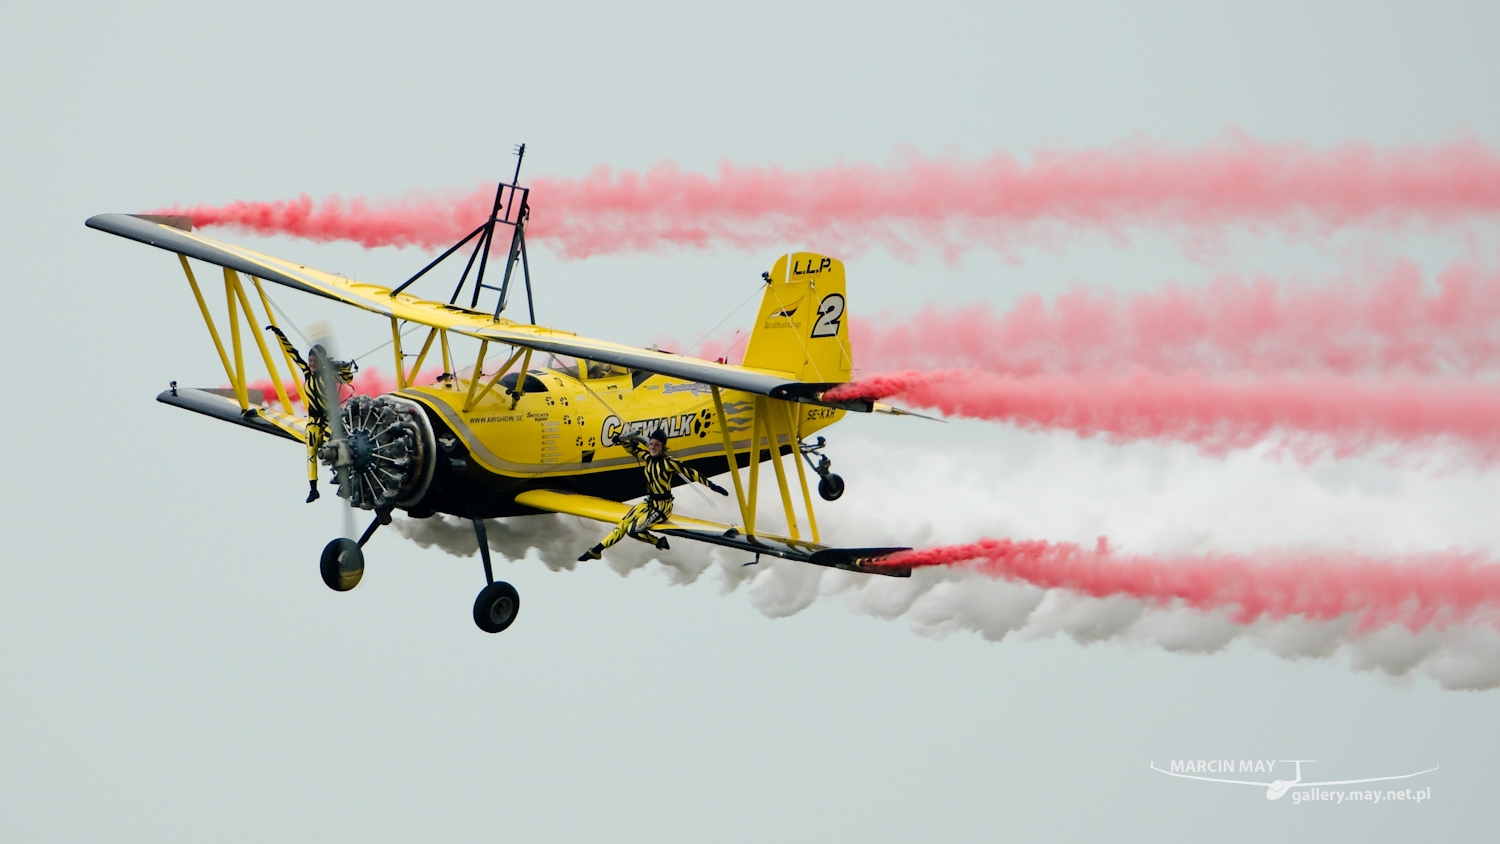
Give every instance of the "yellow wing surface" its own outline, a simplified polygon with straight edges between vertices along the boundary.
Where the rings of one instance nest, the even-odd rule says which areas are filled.
[[[743,528],[674,514],[670,520],[652,527],[655,532],[742,550],[746,552],[847,570],[901,577],[910,576],[910,567],[880,565],[879,558],[910,549],[904,547],[858,548],[836,548],[809,541],[762,533],[746,534]],[[516,495],[515,502],[539,510],[577,516],[608,523],[618,523],[627,513],[629,505],[603,498],[556,490],[532,490]]]
[[[627,346],[541,326],[519,323],[462,307],[423,299],[404,293],[392,295],[391,288],[363,283],[200,235],[154,218],[123,214],[102,214],[86,220],[89,227],[357,307],[370,312],[492,342],[594,361],[774,398],[865,412],[877,409],[868,401],[823,401],[822,392],[849,379],[847,328],[843,323],[843,267],[799,267],[795,255],[784,257],[768,281],[769,288],[786,302],[782,307],[759,315],[766,329],[813,323],[811,337],[779,355],[758,347],[749,350],[747,361],[761,366],[734,366]],[[837,338],[839,343],[801,355],[818,332]],[[822,271],[820,282],[811,271]],[[796,274],[800,268],[810,281]]]

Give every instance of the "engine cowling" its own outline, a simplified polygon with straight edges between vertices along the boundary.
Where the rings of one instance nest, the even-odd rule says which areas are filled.
[[[410,506],[421,500],[431,482],[434,467],[435,439],[424,411],[413,402],[390,394],[375,398],[356,394],[344,404],[342,418],[351,463],[339,470],[339,495],[361,509],[380,510]]]

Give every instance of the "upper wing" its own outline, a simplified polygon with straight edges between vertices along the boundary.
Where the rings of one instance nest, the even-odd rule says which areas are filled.
[[[738,527],[682,516],[675,515],[666,522],[652,528],[656,532],[775,557],[848,570],[908,578],[912,572],[909,567],[879,566],[878,559],[910,548],[835,548],[808,541],[766,534],[747,535]],[[630,508],[625,504],[603,498],[553,490],[531,490],[515,496],[517,503],[540,510],[568,514],[605,522],[619,522]]]
[[[863,412],[872,411],[872,401],[823,401],[820,394],[835,384],[800,381],[786,373],[717,363],[578,336],[570,332],[516,322],[458,306],[422,299],[404,293],[392,296],[390,288],[360,282],[202,236],[152,218],[123,214],[101,214],[85,222],[90,227],[390,317],[447,330],[480,339],[624,367],[779,399],[799,401]]]

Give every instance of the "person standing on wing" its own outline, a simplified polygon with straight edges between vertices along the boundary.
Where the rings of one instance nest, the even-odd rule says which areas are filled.
[[[689,481],[700,483],[722,495],[728,495],[727,490],[710,481],[694,469],[667,455],[666,450],[667,434],[661,429],[656,429],[644,446],[638,434],[631,434],[613,439],[616,444],[624,445],[637,460],[642,460],[648,488],[646,500],[633,506],[616,527],[605,539],[580,556],[580,562],[600,558],[603,550],[618,542],[627,535],[663,550],[670,549],[666,537],[650,534],[649,529],[668,520],[673,511],[672,479],[680,474]]]
[[[281,330],[275,326],[267,326],[277,337],[283,349],[302,371],[304,383],[304,401],[308,416],[306,434],[308,474],[310,490],[305,503],[312,503],[320,497],[317,487],[318,475],[318,451],[329,437],[328,409],[330,405],[337,409],[337,386],[334,396],[325,396],[319,374],[328,356],[321,345],[313,345],[309,350],[306,362]],[[358,367],[351,361],[331,361],[338,381],[347,384],[351,382]]]

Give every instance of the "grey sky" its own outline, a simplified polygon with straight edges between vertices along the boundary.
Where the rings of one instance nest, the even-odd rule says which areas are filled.
[[[39,4],[0,11],[4,194],[0,207],[12,390],[0,610],[0,836],[8,840],[894,841],[1095,840],[1484,840],[1495,823],[1496,693],[1445,692],[1424,675],[1393,682],[1353,668],[1348,658],[1286,660],[1242,642],[1212,656],[1172,654],[1152,645],[1013,635],[996,644],[966,632],[939,639],[851,611],[837,595],[775,621],[710,576],[677,588],[655,564],[624,578],[601,566],[554,573],[535,560],[500,565],[524,599],[518,624],[500,637],[477,633],[469,619],[480,563],[379,533],[360,589],[336,596],[315,575],[316,552],[340,527],[334,506],[305,507],[298,449],[153,403],[168,380],[216,385],[223,377],[170,256],[84,229],[86,216],[169,204],[467,187],[509,171],[511,145],[528,142],[527,172],[576,176],[599,164],[638,168],[666,158],[700,171],[722,160],[801,167],[888,159],[906,146],[929,154],[1099,145],[1138,136],[1193,146],[1235,127],[1265,140],[1431,142],[1468,132],[1497,145],[1500,11],[1492,3],[1253,3],[1231,4],[550,4]],[[983,426],[857,418],[829,435],[853,489],[835,517],[857,527],[870,512],[937,537],[985,530],[1072,541],[1107,532],[1152,550],[1358,540],[1385,551],[1456,545],[1500,551],[1500,529],[1484,522],[1498,487],[1491,473],[1394,467],[1371,460],[1306,468],[1247,454],[1221,461],[1162,446],[1124,448]],[[951,268],[934,256],[909,266],[877,252],[849,262],[853,311],[1054,293],[1076,282],[1134,290],[1258,269],[1309,278],[1406,254],[1436,268],[1457,254],[1495,260],[1493,222],[1470,241],[1419,232],[1380,240],[1345,232],[1328,244],[1239,236],[1225,253],[1191,261],[1167,237],[1145,231],[1121,247],[1092,236],[1009,263],[981,250]],[[631,343],[706,330],[748,293],[775,256],[727,251],[536,262],[541,320]],[[1189,758],[1315,758],[1317,779],[1381,776],[1441,765],[1424,806],[1295,806],[1252,791],[1160,777],[1146,763]],[[272,239],[260,248],[379,282],[400,278],[424,261],[420,253]],[[382,326],[284,294],[298,321],[335,317],[350,348],[380,343]],[[964,443],[994,475],[904,482]]]

